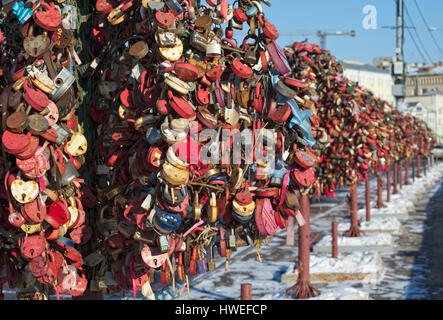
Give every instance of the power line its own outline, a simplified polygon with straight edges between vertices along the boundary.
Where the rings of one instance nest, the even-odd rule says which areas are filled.
[[[434,62],[426,49],[418,32],[413,22],[413,20],[410,15],[406,5],[404,6],[408,19],[410,20],[410,24],[411,24],[416,34],[416,36],[420,44],[422,49],[426,55],[426,56],[431,64]],[[420,51],[420,50],[415,42],[413,37],[409,29],[407,29],[410,36],[413,40],[416,46],[418,51]]]
[[[433,60],[426,49],[414,23],[412,18],[404,2],[403,6],[406,13],[410,21],[409,24],[413,27],[405,27],[405,29],[407,29],[409,35],[415,46],[415,47],[425,63],[431,62],[429,63],[432,64]],[[415,37],[414,37],[409,29],[414,29],[417,38],[420,44],[422,49],[420,49],[420,47],[415,40]],[[427,59],[423,56],[422,50],[426,55]],[[397,5],[397,0],[393,0],[394,4]]]
[[[408,33],[414,44],[418,52],[422,58],[424,63],[428,63],[427,60],[431,62],[432,65],[432,61],[425,58],[423,54],[418,45],[409,29],[407,29]]]
[[[430,32],[430,27],[427,22],[416,0],[414,0],[414,2],[425,25],[426,25],[428,32],[429,32],[432,39],[434,43],[438,49],[441,55],[443,55],[443,51],[438,44],[432,32],[431,30]]]

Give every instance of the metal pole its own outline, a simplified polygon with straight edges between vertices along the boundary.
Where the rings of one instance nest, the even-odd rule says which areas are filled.
[[[389,204],[390,200],[390,196],[391,192],[390,186],[391,188],[390,173],[390,165],[387,171],[387,175],[386,179],[387,189],[386,187],[387,193],[387,200],[386,200]]]
[[[248,283],[244,284],[241,284],[241,300],[252,300],[252,285]]]
[[[382,176],[382,172],[380,169],[377,173],[377,208],[383,208],[383,201],[382,197],[383,191],[382,187],[383,185]]]
[[[425,157],[425,160],[423,164],[425,165],[423,165],[424,169],[424,174],[426,177],[427,173],[427,167],[429,163],[429,158],[427,157]]]
[[[403,0],[397,0],[397,12],[396,35],[396,62],[401,64],[402,68],[402,72],[394,74],[394,85],[404,85],[405,83],[404,57],[403,51],[404,41],[404,17]],[[403,94],[395,96],[396,104],[397,109],[402,101],[403,102],[404,98]]]
[[[410,185],[409,178],[409,170],[410,158],[407,158],[405,162],[405,179],[404,184],[406,185]]]
[[[399,185],[401,190],[403,186],[402,180],[403,178],[402,176],[403,172],[402,174],[403,169],[402,167],[402,163],[400,160],[399,165],[399,176],[398,174],[399,180]]]
[[[417,178],[421,178],[421,156],[419,153],[417,156]]]
[[[366,206],[366,221],[370,222],[370,183],[369,179],[366,179],[365,182],[365,194],[366,202],[365,200]]]
[[[334,221],[333,223],[332,221],[332,257],[335,259],[339,258],[338,257],[338,223]]]
[[[414,183],[415,181],[415,175],[416,163],[414,158],[411,158],[412,162],[411,160],[412,164],[412,177]]]
[[[310,282],[310,274],[309,270],[310,260],[310,247],[311,243],[310,228],[310,203],[308,195],[301,195],[300,201],[300,211],[303,217],[306,222],[306,224],[299,228],[299,261],[301,262],[301,266],[299,275],[299,279],[302,281]]]

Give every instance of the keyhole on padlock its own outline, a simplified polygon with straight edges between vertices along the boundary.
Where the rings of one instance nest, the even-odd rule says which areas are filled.
[[[52,120],[55,120],[55,118],[52,114],[50,116],[49,114],[49,118]]]
[[[30,252],[31,256],[35,255],[34,254],[34,249],[31,249]]]
[[[37,214],[38,219],[41,219],[40,213],[38,211]]]
[[[26,197],[26,194],[23,193],[22,196],[22,201],[24,201]]]
[[[38,51],[37,48],[34,48],[34,53],[36,56]]]
[[[56,85],[59,86],[63,85],[63,80],[61,78],[57,78],[55,82]]]
[[[157,265],[157,259],[153,259],[155,264],[156,267]]]

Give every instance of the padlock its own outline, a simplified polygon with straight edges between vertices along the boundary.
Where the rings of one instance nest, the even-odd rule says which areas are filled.
[[[72,73],[67,70],[66,68],[62,68],[62,69],[58,75],[53,79],[55,85],[55,89],[51,92],[51,99],[55,101],[58,101],[66,92],[73,84],[75,82],[75,78]]]
[[[222,53],[222,51],[220,43],[214,38],[215,39],[210,40],[205,49],[206,53],[206,56],[212,58],[220,57]]]
[[[35,12],[35,16],[34,14],[36,24],[45,29],[49,31],[55,31],[62,21],[61,12],[55,8],[55,5],[52,1],[51,3],[41,2],[39,9]]]
[[[233,227],[231,229],[230,234],[228,240],[229,249],[232,251],[237,251],[236,242],[236,238]]]

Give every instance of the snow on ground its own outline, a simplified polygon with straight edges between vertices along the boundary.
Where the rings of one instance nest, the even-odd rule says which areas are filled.
[[[342,235],[338,235],[337,243],[338,247],[343,246],[354,246],[358,247],[363,246],[391,246],[393,243],[392,235],[388,233],[375,233],[371,234],[366,234],[359,237],[349,237]],[[320,247],[327,246],[331,246],[332,242],[332,235],[327,235],[315,244],[314,250],[316,246]]]
[[[379,253],[374,251],[361,251],[359,252],[354,252],[342,254],[338,254],[338,258],[334,259],[331,255],[321,254],[310,254],[310,274],[337,273],[377,273],[380,269],[381,265],[381,261]],[[286,275],[293,273],[294,264],[287,270]]]
[[[389,217],[385,218],[380,218],[372,219],[369,221],[360,221],[360,230],[367,232],[375,232],[379,231],[384,232],[397,232],[400,230],[401,224],[397,218],[393,217]],[[350,226],[350,222],[347,222],[338,224],[338,231],[343,232],[349,230]]]
[[[345,287],[340,285],[336,286],[331,282],[331,288],[324,289],[320,289],[321,293],[319,296],[308,299],[311,300],[369,300],[369,295],[367,292],[350,287]],[[268,294],[257,300],[284,300],[289,299],[285,297],[284,293],[280,292],[281,293]]]

